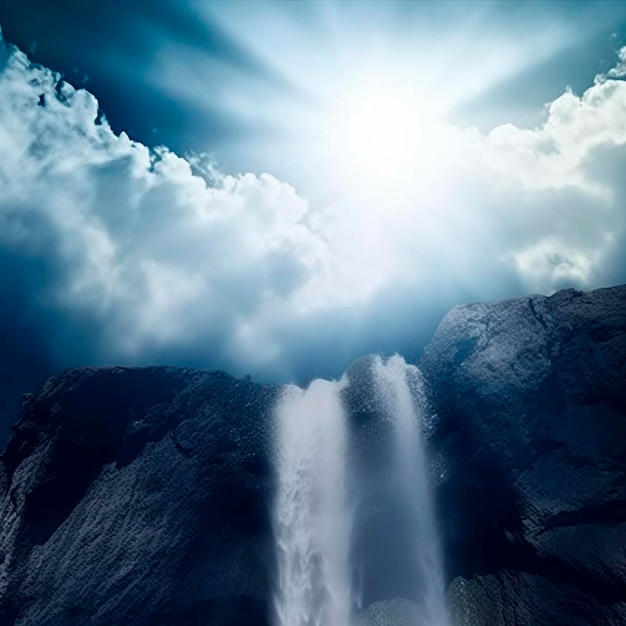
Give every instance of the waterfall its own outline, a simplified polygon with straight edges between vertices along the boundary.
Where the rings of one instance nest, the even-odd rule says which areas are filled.
[[[356,624],[392,623],[416,626],[448,626],[440,543],[438,536],[423,439],[425,395],[421,372],[398,356],[383,360],[379,357],[348,386],[347,377],[338,382],[315,380],[304,390],[292,385],[285,388],[275,408],[275,455],[277,487],[273,507],[273,525],[277,564],[277,577],[273,598],[273,626],[350,626]],[[398,589],[397,600],[404,596],[410,601],[400,605],[388,594],[389,603],[361,607],[353,592],[354,573],[374,572],[373,580],[384,570],[366,569],[372,546],[389,555],[386,532],[399,547],[397,572],[402,584],[392,583],[388,590]],[[352,393],[364,401],[360,409],[346,400],[352,411],[359,410],[365,422],[352,422],[357,429],[369,423],[364,441],[374,433],[380,433],[381,439],[369,439],[390,452],[374,459],[357,444],[352,450],[359,462],[349,461],[348,419],[341,398]],[[360,517],[355,527],[354,511],[371,497],[369,477],[374,479],[378,495],[393,514],[389,517]],[[368,519],[384,531],[382,535],[369,535],[371,544],[354,542],[353,530],[363,531]],[[411,612],[401,619],[392,617],[399,611],[407,611]],[[386,621],[379,622],[378,613],[387,615]],[[353,494],[347,496],[348,477]],[[355,476],[347,476],[347,466]]]
[[[274,530],[278,564],[278,579],[274,596],[274,626],[348,626],[351,622],[351,592],[349,565],[349,551],[352,520],[346,496],[347,431],[345,414],[339,393],[343,383],[315,379],[305,391],[292,385],[285,389],[275,411],[277,431],[277,490],[273,514]]]
[[[374,364],[374,374],[378,393],[383,404],[385,413],[392,422],[396,478],[403,493],[415,530],[412,534],[413,545],[407,545],[407,550],[414,550],[414,558],[420,573],[419,588],[414,591],[419,613],[418,622],[421,626],[446,626],[449,622],[446,606],[440,543],[437,531],[432,497],[428,479],[423,437],[423,422],[425,406],[425,393],[421,373],[415,366],[407,365],[402,357],[396,355],[384,361],[378,356]]]

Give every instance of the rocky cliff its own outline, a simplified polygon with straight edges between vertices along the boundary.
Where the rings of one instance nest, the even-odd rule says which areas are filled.
[[[228,626],[265,623],[273,557],[267,509],[272,482],[268,460],[268,408],[277,389],[232,378],[225,374],[166,368],[126,369],[75,369],[48,381],[38,394],[27,398],[2,460],[2,488],[0,554],[0,624],[56,625],[115,624],[211,624]]]
[[[274,561],[269,510],[273,491],[271,410],[280,388],[237,379],[223,373],[169,368],[99,368],[71,370],[49,381],[37,394],[27,397],[0,466],[0,624],[13,625],[263,625],[268,623]],[[428,437],[449,585],[449,599],[455,626],[618,625],[626,622],[626,286],[590,292],[563,291],[549,298],[534,296],[489,305],[477,304],[454,308],[444,319],[419,363],[431,395]],[[367,359],[350,368],[351,383],[345,398],[354,432],[369,460],[374,459],[380,429],[375,407],[367,402]],[[373,572],[368,580],[371,623],[384,624],[404,606],[390,599],[402,594],[402,576],[391,575],[395,561],[384,549],[374,557],[389,573]],[[370,462],[368,484],[376,484],[375,462]],[[367,519],[362,520],[364,543],[368,543]]]
[[[450,580],[450,596],[455,625],[611,625],[626,624],[626,288],[620,287],[585,293],[567,289],[548,298],[537,296],[506,301],[491,305],[477,304],[455,308],[443,320],[425,352],[421,367],[429,382],[437,426],[433,441],[440,464],[438,495]]]

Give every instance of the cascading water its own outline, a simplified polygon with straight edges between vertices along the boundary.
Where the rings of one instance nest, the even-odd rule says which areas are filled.
[[[436,526],[432,497],[429,485],[422,433],[425,401],[425,393],[420,371],[414,366],[408,365],[402,357],[396,355],[384,361],[378,356],[374,364],[374,374],[377,388],[386,414],[392,422],[397,479],[406,499],[415,530],[412,534],[415,543],[406,550],[415,549],[415,558],[420,574],[419,588],[416,593],[419,626],[446,626],[449,622],[445,599],[445,592],[439,539]]]
[[[273,521],[278,568],[273,617],[274,626],[349,626],[354,623],[353,608],[357,605],[352,588],[352,566],[357,567],[364,548],[371,557],[370,546],[353,543],[354,512],[358,497],[352,503],[347,496],[348,435],[347,418],[341,395],[360,387],[346,387],[347,379],[337,382],[314,380],[306,391],[292,385],[285,389],[275,409],[277,490],[273,513]],[[427,471],[422,430],[425,407],[425,396],[421,373],[398,356],[374,359],[369,389],[363,388],[364,399],[372,391],[378,399],[378,410],[369,414],[381,416],[380,433],[388,432],[391,438],[382,437],[391,444],[391,457],[382,456],[383,464],[371,477],[379,476],[390,496],[391,510],[400,515],[401,529],[391,524],[387,530],[406,543],[406,560],[403,580],[407,583],[395,586],[412,601],[401,607],[414,607],[400,622],[392,616],[399,611],[397,604],[381,605],[374,611],[363,607],[360,612],[366,623],[377,623],[379,609],[387,615],[385,623],[406,624],[413,626],[449,626],[440,547]],[[350,477],[352,484],[367,488],[362,481],[366,473]],[[355,545],[357,562],[350,563],[351,548]],[[364,456],[361,460],[361,470],[367,467],[371,458]],[[384,551],[386,544],[384,538],[378,548]]]
[[[352,520],[346,496],[347,426],[339,392],[343,383],[315,380],[305,391],[292,385],[286,388],[275,411],[277,423],[277,493],[274,509],[274,529],[278,563],[278,578],[274,601],[274,626],[348,626],[351,622],[351,591],[349,567],[349,551]]]

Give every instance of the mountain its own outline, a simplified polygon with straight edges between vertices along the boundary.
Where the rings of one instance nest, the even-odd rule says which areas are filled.
[[[282,392],[279,386],[261,385],[220,372],[161,367],[72,369],[48,381],[37,393],[27,396],[0,465],[0,625],[268,625],[277,574],[271,506],[276,492],[274,407]],[[419,364],[428,394],[425,442],[439,525],[452,625],[461,626],[618,625],[626,620],[626,285],[587,293],[567,289],[550,297],[533,296],[491,304],[474,304],[454,308],[442,321]],[[400,508],[384,502],[385,421],[371,395],[372,357],[358,360],[347,372],[348,385],[341,391],[349,421],[354,461],[367,494],[356,518],[351,552],[363,575],[360,604],[369,624],[395,623],[410,594],[410,570],[402,567],[402,539],[412,528],[385,533]]]
[[[27,398],[2,460],[1,561],[2,624],[262,624],[269,592],[272,551],[267,506],[271,489],[266,412],[277,389],[235,379],[223,373],[164,368],[74,369],[48,381],[39,393]]]
[[[626,623],[626,287],[617,287],[586,293],[566,289],[550,297],[531,296],[490,305],[477,304],[455,308],[442,321],[419,364],[430,384],[431,400],[439,417],[434,446],[444,465],[437,489],[451,585],[449,591],[455,625],[617,625]]]

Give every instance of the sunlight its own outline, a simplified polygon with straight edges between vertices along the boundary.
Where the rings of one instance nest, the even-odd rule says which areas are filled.
[[[372,88],[356,91],[341,99],[335,107],[330,108],[326,115],[325,134],[327,149],[341,180],[341,185],[349,195],[366,195],[371,199],[382,197],[398,202],[410,199],[420,189],[428,188],[441,169],[451,148],[449,133],[432,105],[418,98],[407,90],[378,90]]]
[[[267,171],[291,184],[315,206],[351,202],[372,208],[415,204],[449,186],[445,174],[458,151],[459,132],[459,111],[508,79],[565,49],[572,36],[572,27],[550,17],[522,37],[509,35],[510,25],[505,12],[499,12],[497,3],[456,3],[459,19],[448,21],[448,3],[360,2],[267,3],[256,0],[242,0],[232,3],[195,2],[198,20],[217,27],[254,61],[255,70],[244,64],[215,78],[215,64],[197,65],[177,51],[178,64],[155,76],[155,80],[176,86],[171,90],[213,114],[216,110],[245,124],[245,142],[225,134],[222,144],[211,143],[220,155],[220,164],[226,171]]]

